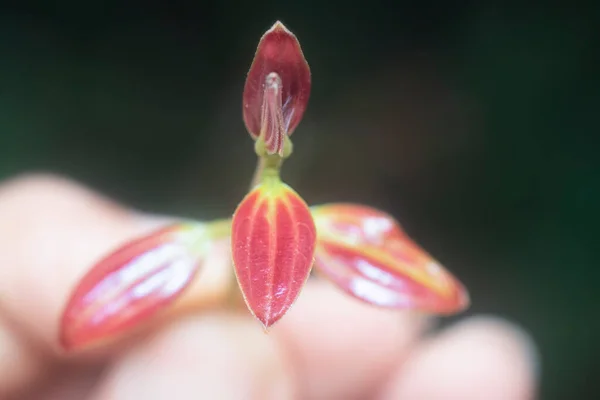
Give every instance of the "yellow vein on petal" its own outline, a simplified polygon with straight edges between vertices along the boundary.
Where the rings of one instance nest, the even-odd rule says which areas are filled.
[[[372,259],[378,263],[388,266],[393,271],[405,275],[416,282],[428,287],[444,296],[450,295],[452,291],[452,285],[448,285],[448,281],[445,276],[447,274],[443,271],[444,279],[437,281],[431,279],[431,275],[421,269],[412,267],[410,264],[399,260],[387,254],[381,252],[381,250],[376,247],[370,246],[361,246],[360,253]],[[356,250],[356,246],[343,243],[338,243],[339,246],[350,252]],[[431,262],[435,262],[432,258]]]

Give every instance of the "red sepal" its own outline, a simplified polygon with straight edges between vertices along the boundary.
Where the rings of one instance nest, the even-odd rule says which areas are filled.
[[[239,285],[247,305],[251,312],[267,328],[280,319],[290,307],[299,294],[309,275],[313,264],[316,239],[316,229],[308,206],[290,187],[282,183],[272,184],[259,185],[245,197],[238,207],[233,217],[232,226],[232,253],[235,270]]]
[[[462,284],[434,259],[407,236],[396,221],[389,215],[369,207],[346,204],[332,204],[312,208],[319,236],[316,254],[315,268],[339,287],[350,295],[368,303],[384,307],[403,309],[413,309],[436,314],[452,314],[464,310],[469,304],[468,294]]]
[[[192,281],[202,263],[209,242],[205,235],[204,225],[180,223],[167,227],[133,241],[119,248],[95,265],[81,280],[75,289],[65,308],[61,323],[60,342],[65,349],[81,347],[126,331],[150,317],[174,301]]]

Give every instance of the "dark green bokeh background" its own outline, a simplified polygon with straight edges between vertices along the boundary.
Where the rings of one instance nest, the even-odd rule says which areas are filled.
[[[284,178],[311,203],[342,200],[372,204],[395,214],[411,235],[453,271],[469,286],[474,304],[469,313],[491,313],[511,318],[532,333],[542,353],[542,399],[585,399],[599,392],[598,299],[598,275],[593,251],[598,249],[600,162],[596,159],[599,97],[599,12],[593,2],[561,7],[498,6],[492,2],[371,2],[331,2],[234,1],[211,4],[193,1],[156,5],[151,2],[89,1],[40,2],[28,9],[0,7],[0,179],[28,171],[52,171],[65,174],[131,205],[152,212],[211,218],[230,214],[245,191],[254,166],[252,146],[241,119],[241,91],[259,36],[278,18],[299,36],[313,73],[313,91],[307,115],[294,135],[296,151],[284,170]]]

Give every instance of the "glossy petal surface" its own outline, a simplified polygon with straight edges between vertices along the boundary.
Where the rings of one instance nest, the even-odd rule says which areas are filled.
[[[368,303],[384,307],[403,309],[414,309],[439,314],[451,314],[461,311],[469,305],[468,295],[462,284],[434,259],[409,238],[392,217],[380,211],[365,206],[345,204],[332,204],[313,207],[313,215],[317,227],[319,238],[315,256],[316,260],[315,267],[324,275],[349,294]]]
[[[310,211],[305,203],[293,190],[283,183],[260,185],[247,195],[237,208],[232,221],[232,253],[236,275],[247,305],[256,318],[267,328],[280,319],[298,296],[309,275],[313,263],[316,240],[316,230]]]
[[[296,128],[302,118],[307,106],[311,88],[311,79],[310,70],[297,39],[282,23],[277,22],[263,36],[259,42],[255,56],[246,79],[243,96],[243,117],[248,131],[255,140],[266,130],[269,136],[264,139],[267,144],[277,140],[270,135],[280,131],[278,112],[276,108],[281,107],[281,121],[283,130],[289,136]],[[274,86],[278,89],[273,91],[274,85],[267,85],[268,77],[274,72],[280,81],[280,86]],[[265,112],[270,119],[265,120]],[[274,122],[269,126],[268,121]]]
[[[95,265],[79,283],[71,297],[64,311],[61,327],[61,344],[68,349],[80,347],[125,331],[150,317],[177,298],[193,279],[210,244],[205,235],[205,227],[200,224],[177,224],[165,228],[131,242],[118,249]]]

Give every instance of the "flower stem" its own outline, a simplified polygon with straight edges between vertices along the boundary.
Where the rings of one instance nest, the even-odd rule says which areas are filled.
[[[264,141],[260,137],[255,143],[255,151],[258,157],[257,164],[250,186],[250,190],[253,190],[254,188],[265,180],[271,178],[279,178],[279,174],[284,161],[287,158],[292,154],[293,149],[293,145],[288,136],[284,136],[283,156],[276,154],[270,154],[266,151]]]

